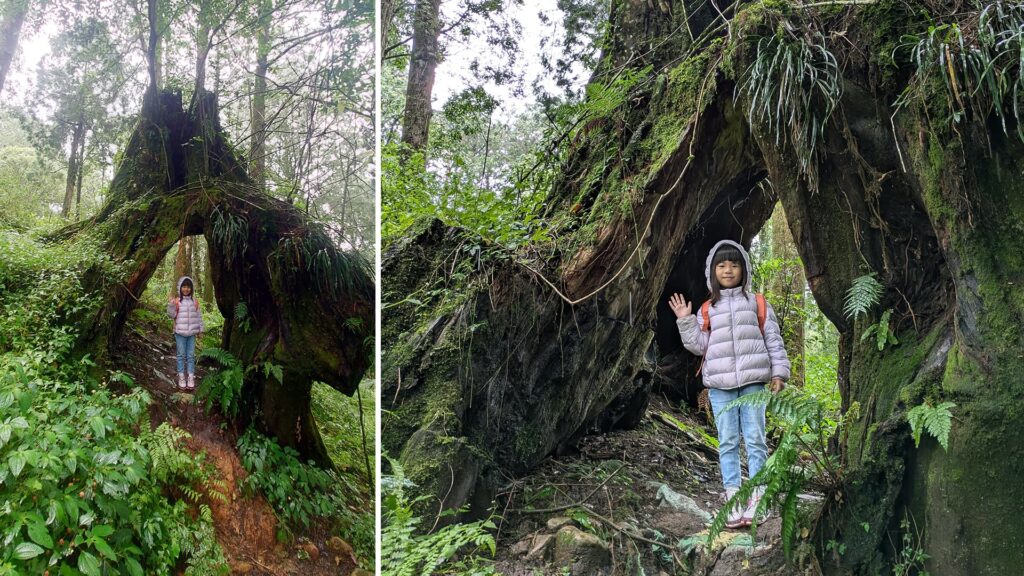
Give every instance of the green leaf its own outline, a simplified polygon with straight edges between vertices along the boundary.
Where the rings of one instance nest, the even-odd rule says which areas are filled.
[[[105,423],[102,417],[97,415],[98,416],[93,416],[90,420],[90,424],[97,438],[105,438]]]
[[[19,452],[13,454],[9,457],[8,462],[11,471],[14,476],[18,477],[23,469],[27,459]]]
[[[18,545],[15,549],[15,558],[21,560],[31,559],[44,553],[44,549],[36,544],[28,542],[25,542]]]
[[[45,525],[39,522],[28,525],[28,531],[29,537],[36,543],[46,548],[52,549],[54,544],[52,539]]]
[[[128,569],[130,576],[144,576],[144,572],[142,567],[139,562],[134,559],[129,557],[125,559]]]
[[[100,576],[99,563],[98,559],[90,553],[82,550],[79,557],[77,566],[80,571],[88,576]]]
[[[108,545],[106,541],[101,538],[93,536],[90,540],[98,551],[111,560],[116,560],[117,556],[113,549]]]

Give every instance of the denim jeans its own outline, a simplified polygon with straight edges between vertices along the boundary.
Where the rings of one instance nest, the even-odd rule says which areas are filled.
[[[179,334],[175,334],[177,350],[177,372],[180,374],[185,373],[184,367],[187,361],[188,373],[195,374],[195,351],[196,335],[184,336]]]
[[[742,434],[747,454],[748,477],[752,477],[760,470],[767,458],[768,452],[765,440],[765,405],[747,406],[726,411],[723,408],[732,401],[742,396],[765,390],[764,384],[756,383],[731,390],[710,389],[709,396],[718,432],[720,465],[723,483],[726,488],[739,488],[741,484],[740,451],[740,434]]]

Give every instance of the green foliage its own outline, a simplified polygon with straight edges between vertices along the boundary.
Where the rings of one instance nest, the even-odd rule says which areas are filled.
[[[957,405],[951,402],[943,402],[933,407],[927,403],[916,406],[907,412],[907,418],[911,428],[915,443],[915,447],[919,447],[922,432],[926,431],[931,435],[936,438],[944,450],[948,450],[948,438],[952,423],[952,415],[950,409]]]
[[[1024,125],[1021,114],[1024,95],[1024,4],[998,1],[984,4],[980,9],[963,15],[966,23],[976,18],[976,26],[971,30],[956,22],[931,26],[926,34],[919,36],[906,36],[897,50],[910,48],[910,58],[916,69],[920,81],[912,82],[896,103],[899,109],[915,98],[926,103],[930,97],[922,80],[933,79],[942,83],[949,114],[948,119],[952,124],[960,123],[971,113],[978,119],[985,119],[990,113],[999,118],[1004,133],[1008,133],[1009,125],[1015,125],[1018,137],[1024,141]]]
[[[874,334],[876,338],[876,344],[879,351],[883,350],[886,344],[897,345],[899,344],[894,332],[889,326],[889,322],[892,310],[888,308],[882,315],[878,322],[869,326],[861,336],[861,342]]]
[[[844,313],[846,317],[856,319],[859,315],[867,313],[870,308],[878,303],[884,288],[875,277],[874,273],[861,276],[855,279],[847,292],[844,307]]]
[[[743,94],[748,100],[747,116],[752,125],[760,124],[774,133],[777,146],[791,142],[800,160],[801,169],[813,177],[816,154],[816,144],[822,137],[825,126],[841,97],[842,83],[837,61],[820,33],[809,32],[802,34],[788,27],[781,27],[775,36],[758,38],[756,57],[744,72],[736,88],[737,94]]]
[[[212,237],[224,254],[227,268],[230,269],[232,262],[242,257],[248,246],[249,229],[248,222],[244,216],[221,210],[216,206],[210,216]]]
[[[892,565],[892,576],[929,576],[929,572],[925,571],[925,562],[931,557],[920,547],[921,537],[916,531],[916,524],[914,532],[911,531],[911,523],[905,516],[901,521],[900,525],[902,532],[902,547],[898,549]]]
[[[747,502],[756,488],[762,487],[764,492],[757,508],[757,518],[773,507],[779,507],[782,520],[781,538],[785,556],[790,560],[800,531],[799,526],[805,522],[797,505],[797,495],[811,486],[829,495],[842,481],[842,471],[838,458],[828,452],[828,442],[837,429],[827,424],[830,420],[840,427],[844,427],[859,416],[859,408],[856,404],[841,418],[829,413],[825,405],[814,397],[792,387],[775,394],[765,391],[745,395],[729,403],[724,409],[731,410],[747,406],[765,406],[768,414],[778,423],[782,433],[777,447],[757,474],[740,488],[736,495],[719,511],[711,525],[707,541],[709,547],[724,528],[728,511],[732,506]],[[751,528],[756,532],[756,522]]]
[[[197,358],[210,358],[215,360],[222,366],[222,370],[212,371],[203,378],[196,391],[196,400],[205,402],[205,408],[208,412],[215,406],[219,407],[219,411],[227,417],[233,419],[237,417],[240,407],[245,374],[246,370],[239,360],[228,352],[219,348],[206,348],[199,354]]]
[[[135,387],[124,374],[116,373],[103,383],[90,376],[97,366],[87,357],[74,359],[70,353],[77,336],[73,323],[99,299],[83,290],[83,276],[99,269],[116,281],[117,273],[84,244],[68,247],[44,247],[24,238],[0,232],[0,305],[3,341],[0,351],[0,503],[0,572],[41,574],[47,569],[54,573],[113,574],[170,573],[184,562],[187,574],[227,574],[227,566],[215,539],[208,509],[193,517],[194,504],[169,497],[170,488],[181,489],[194,502],[205,493],[215,499],[217,482],[198,456],[185,451],[182,432],[166,425],[150,433],[148,415],[149,394]],[[115,396],[108,386],[114,380],[131,391]]]
[[[265,496],[282,522],[277,536],[280,540],[289,540],[295,530],[311,528],[315,522],[326,522],[331,529],[343,534],[352,542],[362,565],[372,562],[374,546],[373,516],[354,504],[358,499],[358,492],[346,477],[331,470],[321,469],[311,462],[303,463],[294,448],[284,446],[250,428],[239,438],[237,446],[243,465],[249,474],[241,485],[250,495],[258,491]]]
[[[411,497],[407,491],[416,486],[405,477],[404,469],[399,462],[389,458],[392,474],[381,478],[383,517],[382,546],[382,573],[394,576],[429,576],[433,574],[474,574],[483,576],[494,573],[493,566],[479,553],[485,549],[492,557],[496,552],[496,543],[491,530],[497,529],[492,520],[488,519],[469,523],[451,524],[425,534],[421,534],[423,521],[414,511],[414,505],[431,497],[427,496]],[[457,556],[462,549],[463,554]]]

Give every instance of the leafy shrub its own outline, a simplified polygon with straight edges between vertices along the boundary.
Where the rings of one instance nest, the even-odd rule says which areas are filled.
[[[332,529],[344,533],[351,539],[361,563],[370,561],[374,554],[374,516],[351,503],[348,495],[358,495],[357,491],[343,475],[317,467],[313,462],[303,463],[297,451],[290,447],[286,447],[250,428],[240,438],[237,445],[243,465],[249,474],[241,485],[250,495],[258,491],[265,496],[282,522],[278,535],[279,540],[289,540],[293,531],[300,528],[307,529],[316,521],[326,521]]]

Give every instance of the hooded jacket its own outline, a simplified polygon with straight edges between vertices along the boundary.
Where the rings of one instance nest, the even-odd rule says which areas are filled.
[[[707,257],[705,271],[708,289],[711,290],[711,265],[715,254],[722,245],[730,245],[736,248],[744,257],[746,296],[739,286],[721,290],[719,302],[709,307],[710,331],[701,330],[702,319],[699,306],[695,302],[693,313],[676,321],[684,347],[696,355],[704,355],[703,378],[706,387],[720,389],[735,389],[751,383],[767,382],[776,377],[789,381],[790,367],[777,319],[771,305],[767,304],[766,316],[763,336],[758,323],[756,297],[751,288],[751,266],[748,254],[742,246],[729,240],[722,240],[714,246]]]
[[[184,336],[192,336],[205,331],[201,312],[199,304],[194,295],[194,281],[192,295],[181,298],[181,286],[186,279],[191,281],[191,277],[183,276],[177,283],[177,297],[167,305],[168,316],[174,320],[174,333]]]

